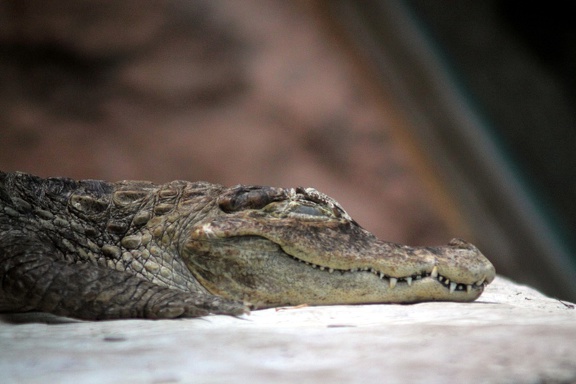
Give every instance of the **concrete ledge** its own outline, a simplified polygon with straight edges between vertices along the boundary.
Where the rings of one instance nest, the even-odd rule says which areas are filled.
[[[576,381],[576,310],[574,304],[549,298],[532,289],[498,277],[477,302],[464,304],[452,303],[427,303],[412,305],[382,305],[311,307],[254,311],[251,315],[238,318],[223,316],[166,321],[129,320],[125,321],[83,322],[41,314],[5,314],[0,317],[0,368],[3,383],[127,383],[131,382],[176,383],[248,382],[253,383],[382,382],[422,382],[433,383],[490,382],[555,383]]]

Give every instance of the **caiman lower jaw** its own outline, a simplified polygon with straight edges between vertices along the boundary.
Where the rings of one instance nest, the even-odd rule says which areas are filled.
[[[388,284],[390,289],[394,289],[398,285],[404,284],[409,287],[414,283],[424,279],[430,279],[434,280],[445,287],[450,293],[459,292],[466,292],[468,295],[474,291],[478,291],[482,292],[484,288],[489,282],[484,278],[472,284],[468,284],[452,281],[447,277],[440,274],[436,265],[429,271],[423,271],[417,272],[409,276],[399,277],[393,277],[375,269],[366,267],[362,268],[342,269],[337,269],[316,264],[305,261],[285,252],[284,253],[289,257],[312,268],[329,273],[339,273],[343,275],[349,273],[359,273],[364,272],[373,274],[380,278],[386,284]]]

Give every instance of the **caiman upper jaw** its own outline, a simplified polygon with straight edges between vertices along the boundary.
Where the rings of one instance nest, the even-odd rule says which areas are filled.
[[[368,272],[377,276],[389,284],[390,289],[394,289],[399,284],[405,283],[408,287],[412,287],[412,283],[426,278],[433,279],[437,281],[448,289],[450,293],[458,291],[465,291],[469,294],[474,290],[478,290],[482,291],[484,287],[493,281],[495,274],[494,269],[487,268],[485,275],[481,278],[472,283],[450,280],[450,278],[440,273],[437,265],[435,265],[429,270],[421,270],[405,276],[392,276],[373,267],[364,267],[345,269],[336,269],[328,266],[315,264],[305,261],[287,253],[287,256],[291,256],[292,258],[313,268],[330,273],[344,273],[349,272],[353,273],[360,272]],[[456,240],[460,246],[465,245],[474,247],[470,244],[458,239],[453,239],[448,246],[454,246]]]

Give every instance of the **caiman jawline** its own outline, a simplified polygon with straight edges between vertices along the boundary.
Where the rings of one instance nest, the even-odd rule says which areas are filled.
[[[339,272],[342,274],[347,273],[351,273],[366,272],[371,273],[377,276],[382,280],[387,280],[391,290],[399,283],[405,283],[409,286],[411,286],[413,281],[420,280],[424,278],[430,278],[434,279],[445,287],[450,290],[450,294],[456,291],[467,291],[468,294],[474,289],[483,289],[485,285],[485,279],[482,279],[473,284],[464,284],[452,281],[451,281],[446,277],[439,274],[437,266],[434,266],[431,271],[424,271],[403,277],[393,277],[386,274],[373,268],[365,267],[361,268],[341,269],[328,267],[312,263],[301,259],[288,253],[282,248],[283,253],[292,259],[316,269],[330,273]]]
[[[329,273],[340,272],[341,274],[350,273],[366,272],[371,273],[388,282],[390,289],[395,288],[398,283],[403,283],[412,286],[413,281],[417,281],[425,279],[432,279],[440,284],[450,291],[451,294],[457,291],[462,292],[470,293],[474,290],[482,290],[491,281],[487,281],[485,277],[471,284],[469,284],[452,281],[447,277],[439,273],[437,266],[433,266],[431,270],[424,270],[412,274],[408,276],[394,277],[370,267],[343,269],[320,265],[304,260],[291,254],[279,244],[266,237],[258,235],[251,235],[274,243],[279,246],[283,254],[292,259],[316,269]],[[220,234],[215,233],[211,224],[203,224],[196,236],[200,234],[209,239],[215,239],[220,237]]]

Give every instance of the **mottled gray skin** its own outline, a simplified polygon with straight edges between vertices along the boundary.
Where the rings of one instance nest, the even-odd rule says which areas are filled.
[[[446,247],[410,247],[381,241],[363,229],[332,199],[310,188],[287,189],[249,186],[225,187],[204,182],[176,181],[162,185],[138,181],[109,182],[90,180],[78,181],[60,178],[44,179],[21,173],[0,173],[0,312],[39,311],[83,319],[203,317],[209,313],[239,315],[252,308],[305,304],[402,303],[439,300],[474,301],[495,275],[494,267],[473,245],[455,239]]]

